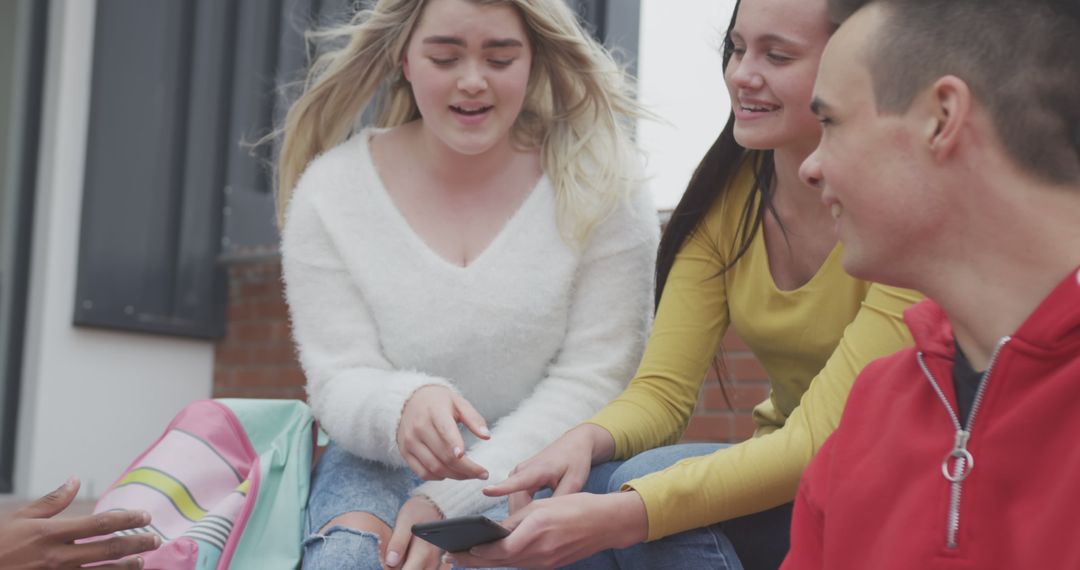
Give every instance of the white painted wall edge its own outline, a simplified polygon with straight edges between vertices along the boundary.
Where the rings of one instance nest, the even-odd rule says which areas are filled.
[[[52,490],[72,474],[83,479],[82,497],[95,497],[105,490],[136,455],[159,435],[173,415],[187,403],[212,395],[213,346],[211,342],[73,327],[72,323],[78,261],[80,213],[84,177],[94,38],[96,0],[54,0],[49,15],[41,141],[39,155],[28,307],[15,463],[15,496],[31,498]]]

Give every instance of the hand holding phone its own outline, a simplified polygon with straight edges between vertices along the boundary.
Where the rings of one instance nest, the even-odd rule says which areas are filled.
[[[412,530],[413,534],[439,547],[448,552],[457,552],[466,551],[477,545],[504,538],[511,533],[508,529],[486,517],[481,515],[473,515],[423,523],[413,525]]]

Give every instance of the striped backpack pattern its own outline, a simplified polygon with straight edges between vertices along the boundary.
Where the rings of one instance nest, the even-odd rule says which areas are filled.
[[[135,460],[97,502],[95,512],[123,509],[142,509],[151,513],[151,525],[123,533],[150,532],[160,535],[164,544],[158,550],[144,554],[144,568],[172,570],[248,569],[293,569],[299,565],[303,535],[303,515],[308,493],[313,442],[313,421],[305,403],[293,400],[220,399],[198,401],[187,406],[176,416],[159,438]]]

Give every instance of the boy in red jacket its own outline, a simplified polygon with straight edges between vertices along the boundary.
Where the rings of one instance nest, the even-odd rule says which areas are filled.
[[[802,178],[822,190],[822,200],[831,205],[848,272],[861,278],[920,290],[930,298],[905,313],[917,346],[869,365],[854,385],[840,425],[805,472],[795,507],[791,548],[783,569],[905,569],[1080,568],[1080,337],[1080,4],[1075,0],[830,0],[830,16],[841,25],[823,54],[812,106],[825,127],[820,145],[802,166]]]

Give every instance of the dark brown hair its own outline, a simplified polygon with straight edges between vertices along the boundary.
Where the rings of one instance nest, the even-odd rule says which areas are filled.
[[[1080,183],[1080,1],[1066,0],[829,0],[828,8],[831,21],[837,25],[865,6],[877,4],[885,10],[885,20],[864,59],[871,75],[878,110],[888,113],[904,113],[917,94],[942,76],[951,75],[965,81],[976,100],[987,110],[997,134],[1012,159],[1031,173],[1051,183]]]

